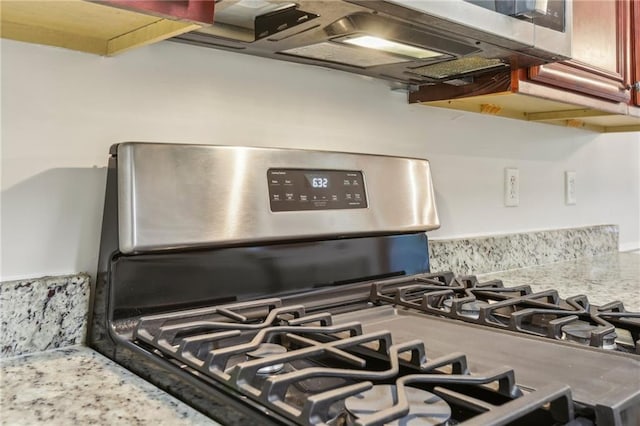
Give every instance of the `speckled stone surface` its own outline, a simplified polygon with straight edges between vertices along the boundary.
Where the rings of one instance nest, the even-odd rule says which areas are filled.
[[[587,295],[590,302],[597,305],[601,305],[618,300],[622,301],[627,311],[640,312],[640,255],[633,253],[613,253],[604,255],[515,270],[479,275],[480,280],[498,279],[502,280],[505,286],[530,285],[533,291],[556,289],[562,298],[582,294]]]
[[[217,423],[94,351],[85,347],[70,347],[42,353],[0,360],[1,381],[2,385],[0,425],[30,425],[34,424],[67,425],[213,425]]]
[[[614,225],[601,225],[588,227],[501,235],[472,238],[440,240],[435,239],[429,241],[431,271],[452,271],[457,274],[476,274],[500,271],[558,262],[577,258],[594,256],[618,251],[618,227]]]
[[[0,322],[2,329],[0,335],[0,358],[10,357],[83,343],[86,334],[90,284],[90,278],[86,273],[66,276],[48,277],[30,280],[10,281],[0,283]]]

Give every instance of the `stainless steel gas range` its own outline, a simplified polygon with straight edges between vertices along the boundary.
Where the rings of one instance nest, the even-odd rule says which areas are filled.
[[[474,277],[430,272],[426,231],[439,227],[429,166],[426,160],[329,152],[220,146],[126,143],[113,146],[109,162],[98,275],[92,298],[90,343],[96,349],[223,424],[426,425],[640,425],[640,313],[628,313],[618,301],[605,306],[592,306],[584,295],[562,300],[554,290],[534,294],[529,286],[505,287],[501,281],[480,282]]]

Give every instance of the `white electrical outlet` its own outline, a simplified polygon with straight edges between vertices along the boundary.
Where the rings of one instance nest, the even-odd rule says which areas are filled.
[[[519,205],[519,170],[515,168],[505,168],[504,185],[505,190],[504,197],[504,202],[505,206],[510,207],[514,207]]]
[[[565,203],[568,205],[576,205],[576,171],[565,171]]]

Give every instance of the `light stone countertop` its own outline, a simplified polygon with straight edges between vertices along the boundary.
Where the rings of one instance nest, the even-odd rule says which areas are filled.
[[[59,425],[201,425],[218,425],[212,420],[98,353],[86,347],[75,346],[0,360],[0,425],[32,425],[36,424]]]
[[[1,387],[0,424],[9,425],[49,424],[54,425],[80,424],[129,425],[139,424],[178,425],[216,425],[213,421],[89,348],[75,346],[66,348],[0,360],[0,379]],[[591,302],[599,305],[619,299],[623,300],[628,311],[640,311],[640,256],[635,253],[613,253],[605,255],[501,272],[479,275],[481,281],[497,278],[504,281],[505,286],[528,284],[536,291],[554,288],[558,290],[561,297],[586,294]]]
[[[640,255],[636,252],[623,252],[603,255],[513,270],[479,275],[480,282],[492,279],[501,279],[506,287],[521,285],[530,285],[534,291],[541,291],[551,289],[556,289],[562,298],[583,294],[587,295],[591,304],[601,305],[618,300],[622,301],[627,311],[640,312]]]
[[[90,276],[84,273],[71,275],[2,282],[0,288],[0,358],[7,358],[59,348],[82,344],[87,330],[87,315],[89,302],[90,284]]]

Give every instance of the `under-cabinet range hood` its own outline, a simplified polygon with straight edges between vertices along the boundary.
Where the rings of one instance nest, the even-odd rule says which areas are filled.
[[[474,75],[537,65],[571,58],[572,0],[353,0],[337,1],[222,0],[217,3],[213,26],[178,36],[174,40],[265,57],[327,67],[385,79],[403,84],[418,85],[445,82],[458,85],[471,81]]]

